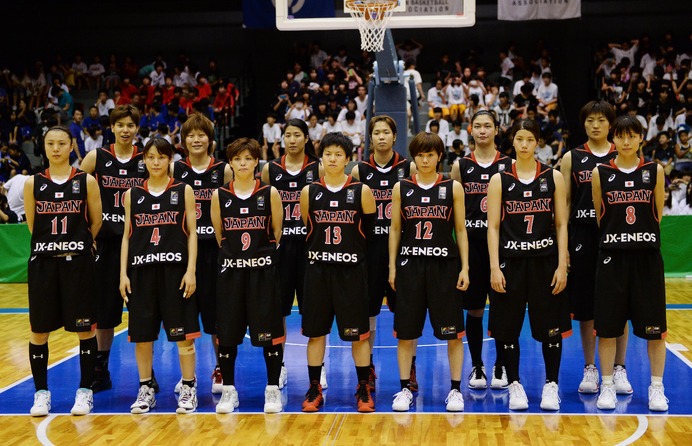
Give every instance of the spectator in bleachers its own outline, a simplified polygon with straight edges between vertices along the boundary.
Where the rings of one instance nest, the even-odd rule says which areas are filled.
[[[356,123],[360,123],[364,118],[362,114],[358,111],[357,106],[355,100],[349,100],[346,105],[339,113],[337,120],[339,122],[343,122],[347,119],[346,114],[350,111],[354,112],[355,118]]]
[[[73,139],[73,143],[76,147],[77,150],[75,151],[76,159],[72,159],[73,165],[74,167],[78,167],[86,153],[85,146],[85,133],[82,124],[83,114],[81,109],[75,109],[73,115],[72,121],[69,126],[70,133],[72,134]]]
[[[309,106],[303,102],[303,97],[298,97],[300,98],[296,98],[295,102],[291,104],[285,114],[285,120],[287,121],[291,119],[300,119],[307,122],[309,116],[311,112]]]
[[[449,108],[449,117],[450,121],[460,120],[466,108],[466,87],[462,82],[461,76],[457,73],[453,73],[453,75],[449,77],[447,83],[444,88],[444,91],[447,104]]]
[[[96,106],[98,110],[99,116],[108,116],[115,107],[114,101],[108,97],[108,91],[105,89],[101,89],[98,94],[98,98],[94,105]]]
[[[546,116],[550,110],[557,108],[558,104],[558,87],[552,80],[552,72],[544,72],[542,75],[542,83],[537,90],[537,94],[538,104],[537,109],[539,114]]]
[[[128,57],[125,58],[125,62],[123,65],[123,71],[121,77],[120,69],[117,63],[116,56],[112,53],[109,57],[104,76],[104,87],[109,90],[120,85],[121,78],[128,77],[131,79],[135,79],[137,75],[137,67],[135,64],[133,73],[129,68],[128,61]]]
[[[509,94],[505,91],[499,93],[499,100],[497,105],[492,109],[495,113],[497,117],[499,128],[501,133],[508,131],[511,127],[509,125],[511,121],[509,115],[512,110],[514,110],[514,105],[510,102],[509,98]]]
[[[10,210],[16,214],[20,222],[24,220],[25,213],[24,204],[24,184],[29,177],[29,175],[17,174],[2,185],[4,192],[7,197],[7,199]]]
[[[0,193],[0,224],[7,224],[18,223],[19,219],[16,213],[11,210],[9,206],[7,197],[4,194]]]
[[[692,145],[689,140],[690,126],[683,124],[677,128],[677,135],[678,141],[675,145],[675,152],[676,158],[675,169],[683,171],[692,171]]]
[[[97,90],[101,90],[101,85],[105,72],[105,68],[101,62],[100,56],[96,55],[93,59],[93,62],[89,66],[87,70],[87,84],[89,89],[91,89],[93,84]]]
[[[436,109],[440,109],[442,114],[442,118],[448,119],[450,114],[449,108],[447,106],[445,94],[443,88],[443,83],[441,79],[437,79],[434,83],[432,87],[428,90],[427,97],[427,102],[429,107],[429,111],[428,116],[433,119],[434,111]]]
[[[262,158],[265,160],[275,159],[280,157],[280,149],[282,134],[281,126],[276,123],[276,114],[272,112],[267,114],[266,121],[263,125],[262,130]]]
[[[323,126],[325,133],[341,132],[341,124],[337,121],[338,113],[329,113],[326,120],[323,124]]]
[[[84,89],[85,85],[88,86],[88,68],[86,64],[82,59],[81,55],[75,55],[74,60],[71,66],[71,69],[74,75],[74,80],[76,89],[79,90]]]
[[[423,49],[423,45],[412,38],[402,43],[396,44],[396,51],[400,59],[405,61],[409,60],[413,60],[414,64],[416,63],[418,57]]]
[[[667,177],[674,167],[674,162],[675,154],[674,147],[671,143],[670,138],[670,134],[666,131],[662,131],[657,136],[657,143],[654,147],[652,153],[652,160],[662,166]]]
[[[436,132],[441,139],[445,141],[446,136],[450,131],[449,126],[449,122],[444,118],[444,114],[443,109],[439,107],[435,107],[432,111],[433,111],[432,118],[427,121],[425,131],[427,132],[431,132],[431,125],[436,124],[438,128],[438,132]]]
[[[458,120],[452,122],[452,130],[448,132],[443,140],[447,149],[447,151],[450,155],[450,160],[453,158],[451,154],[455,152],[454,143],[456,140],[461,141],[461,153],[463,154],[464,150],[468,145],[468,140],[469,136],[467,130],[462,128],[462,123]]]
[[[533,95],[534,88],[533,84],[529,82],[524,84],[520,89],[520,94],[514,97],[513,100],[514,109],[519,112],[520,112],[523,117],[526,117],[528,107],[537,107],[538,103],[538,99]]]
[[[86,127],[86,132],[87,136],[84,142],[84,149],[85,153],[89,153],[91,151],[99,148],[104,146],[103,141],[103,133],[100,126],[97,122],[96,124],[92,124]],[[141,132],[141,126],[140,129]]]
[[[353,145],[353,150],[352,161],[361,161],[363,148],[365,130],[364,129],[365,121],[356,122],[355,117],[355,111],[348,111],[346,114],[346,121],[340,123],[342,133],[350,138]]]
[[[312,114],[308,119],[308,131],[309,137],[312,142],[315,149],[316,153],[320,153],[319,150],[321,141],[324,136],[326,132],[323,126],[319,123],[316,115]]]
[[[619,64],[622,59],[626,57],[631,60],[635,60],[635,56],[637,52],[639,43],[639,39],[633,39],[629,41],[626,40],[619,44],[617,43],[609,43],[608,46],[615,59],[616,64]]]

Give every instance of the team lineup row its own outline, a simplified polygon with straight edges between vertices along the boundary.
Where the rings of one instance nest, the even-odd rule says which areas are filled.
[[[29,263],[30,363],[36,389],[31,415],[44,417],[50,410],[47,371],[49,333],[61,327],[79,334],[81,378],[71,413],[82,416],[93,409],[93,393],[112,388],[108,366],[114,328],[122,322],[122,302],[129,308],[129,340],[134,343],[140,386],[131,413],[144,413],[155,407],[158,388],[152,365],[153,346],[162,323],[168,340],[177,343],[182,377],[178,385],[178,413],[193,413],[197,407],[195,338],[200,337],[200,315],[204,331],[211,335],[217,364],[212,377],[212,392],[222,394],[216,412],[231,413],[239,404],[234,375],[237,352],[248,330],[252,345],[262,347],[267,370],[264,412],[280,412],[287,371],[283,363],[286,317],[297,297],[307,348],[309,385],[302,411],[315,412],[323,406],[325,342],[335,319],[340,339],[351,343],[358,382],[356,398],[357,411],[374,412],[375,369],[371,354],[383,296],[393,313],[401,389],[394,397],[392,410],[408,411],[418,388],[415,371],[416,344],[428,314],[435,337],[447,342],[451,385],[445,404],[448,411],[462,411],[463,335],[467,337],[473,367],[467,385],[474,390],[489,386],[482,358],[483,310],[490,297],[488,331],[495,340],[497,355],[489,387],[509,390],[509,410],[528,409],[528,399],[519,378],[519,337],[527,304],[532,335],[542,346],[546,377],[540,408],[559,411],[558,381],[563,338],[572,334],[570,312],[579,322],[586,366],[578,392],[599,393],[598,409],[615,409],[618,393],[633,393],[624,368],[629,319],[636,335],[648,340],[651,367],[650,410],[666,411],[668,406],[662,383],[666,336],[665,295],[658,223],[663,204],[663,171],[639,158],[642,126],[630,117],[615,118],[611,105],[595,100],[582,108],[581,119],[590,140],[566,155],[560,172],[535,161],[534,154],[541,129],[534,120],[520,120],[511,131],[517,160],[500,155],[493,142],[499,128],[492,112],[480,111],[470,120],[476,151],[456,162],[448,179],[437,171],[445,146],[436,134],[418,133],[408,145],[412,162],[391,150],[398,133],[393,119],[378,115],[370,121],[371,157],[346,173],[352,146],[349,138],[337,132],[322,140],[320,158],[313,151],[305,122],[290,119],[285,130],[286,155],[263,166],[261,180],[255,177],[262,149],[254,139],[240,138],[227,147],[228,165],[212,157],[213,125],[205,116],[191,115],[180,133],[189,157],[172,164],[174,148],[164,139],[153,139],[142,149],[133,145],[140,113],[132,106],[118,106],[110,116],[116,144],[89,153],[78,170],[69,166],[70,132],[58,126],[43,136],[50,168],[26,181],[27,222],[33,238]],[[597,336],[602,382],[594,365]]]

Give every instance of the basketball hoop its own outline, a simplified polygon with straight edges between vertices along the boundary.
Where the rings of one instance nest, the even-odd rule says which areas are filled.
[[[374,52],[378,52],[383,50],[384,37],[387,25],[394,9],[398,4],[398,0],[345,0],[345,5],[351,15],[357,22],[361,38],[361,49],[367,51]]]

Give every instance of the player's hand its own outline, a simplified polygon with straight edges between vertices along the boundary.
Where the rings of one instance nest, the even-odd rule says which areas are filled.
[[[122,276],[120,279],[120,283],[119,288],[120,294],[123,300],[127,303],[129,302],[128,295],[129,294],[131,294],[131,287],[129,278],[126,276]]]
[[[195,273],[187,270],[181,281],[180,285],[179,290],[183,290],[183,298],[187,299],[190,298],[196,289],[196,278]]]
[[[468,289],[470,282],[469,278],[468,271],[467,269],[462,269],[459,274],[456,286],[456,288],[462,291],[466,291]]]
[[[491,268],[491,288],[495,291],[499,293],[506,293],[505,287],[506,285],[506,281],[503,273],[499,268],[495,269]]]
[[[396,286],[395,282],[396,276],[396,272],[395,268],[390,267],[389,270],[389,275],[388,282],[392,290],[396,291]]]
[[[555,272],[552,280],[551,285],[553,288],[552,294],[557,295],[565,289],[567,281],[567,273],[565,268],[558,267]]]

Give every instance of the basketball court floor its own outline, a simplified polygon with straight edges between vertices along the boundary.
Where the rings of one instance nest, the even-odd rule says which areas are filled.
[[[600,411],[595,407],[597,395],[580,395],[576,390],[582,375],[583,360],[576,322],[575,335],[565,340],[560,378],[561,409],[558,413],[544,412],[538,407],[545,373],[539,344],[532,339],[526,323],[522,334],[520,375],[529,399],[529,410],[521,412],[508,411],[508,391],[472,390],[465,387],[472,366],[466,349],[462,387],[466,407],[463,414],[446,414],[444,400],[450,387],[446,345],[433,337],[427,325],[418,347],[417,368],[420,388],[410,413],[403,414],[391,412],[392,395],[399,390],[395,340],[392,334],[392,315],[384,306],[379,322],[373,359],[378,373],[375,414],[358,414],[355,409],[356,378],[349,345],[341,342],[335,332],[330,337],[325,361],[329,386],[325,393],[325,407],[319,414],[303,414],[300,409],[307,383],[305,347],[307,339],[300,334],[300,318],[296,308],[288,321],[288,341],[285,357],[290,379],[283,392],[284,414],[268,415],[262,414],[266,376],[260,349],[251,347],[248,339],[239,349],[236,378],[241,403],[235,414],[218,415],[213,412],[220,396],[211,394],[210,376],[214,365],[210,339],[207,335],[196,341],[199,406],[197,415],[175,415],[176,397],[172,390],[180,376],[176,346],[165,341],[163,331],[155,347],[154,369],[161,388],[155,409],[149,415],[130,415],[129,406],[135,399],[138,385],[133,345],[127,342],[126,322],[117,329],[110,360],[114,388],[95,395],[94,414],[82,418],[69,415],[79,377],[76,336],[59,331],[51,335],[49,382],[52,398],[52,415],[43,419],[28,416],[34,390],[27,357],[28,321],[25,284],[0,284],[0,319],[6,335],[0,343],[0,398],[0,427],[4,444],[64,444],[68,442],[99,444],[160,444],[184,438],[206,444],[241,442],[283,444],[417,444],[448,443],[465,438],[476,444],[533,444],[551,442],[558,444],[692,444],[692,361],[689,323],[692,312],[692,280],[668,279],[668,350],[664,382],[671,409],[666,413],[652,413],[647,408],[648,364],[645,342],[631,334],[626,365],[635,394],[620,398],[615,411]],[[494,344],[489,338],[484,341],[483,359],[490,370],[495,357]]]

